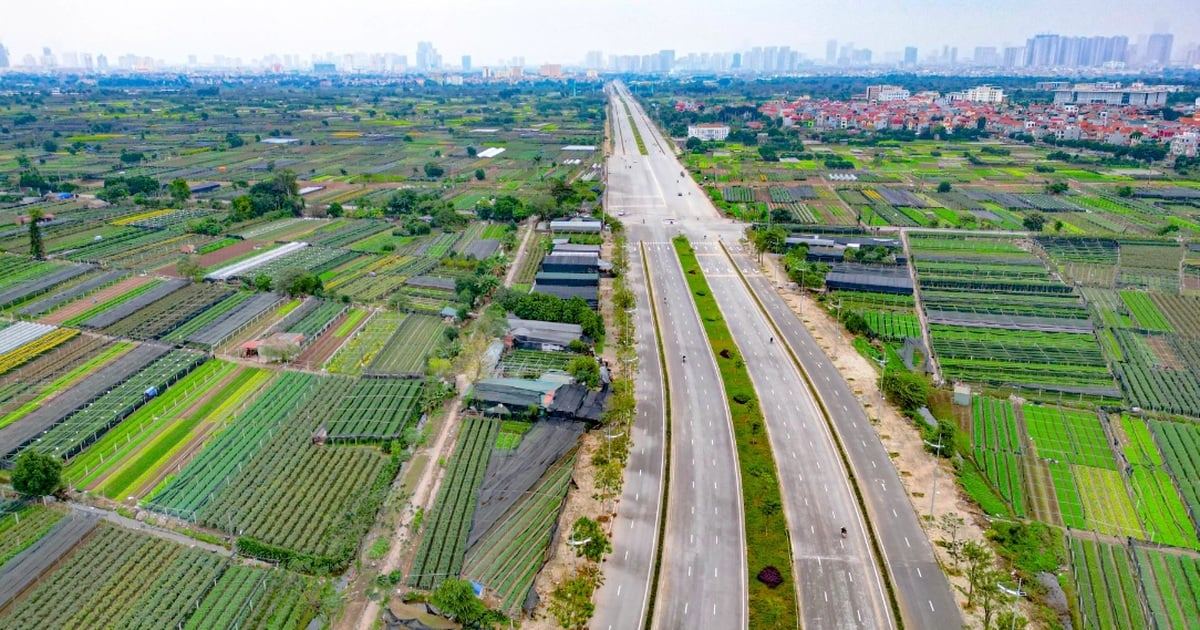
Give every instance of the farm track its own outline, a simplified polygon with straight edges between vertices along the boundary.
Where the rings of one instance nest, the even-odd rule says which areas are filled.
[[[86,296],[69,303],[37,320],[42,323],[57,325],[98,305],[125,294],[152,281],[154,278],[147,276],[133,275],[95,293],[90,296]]]

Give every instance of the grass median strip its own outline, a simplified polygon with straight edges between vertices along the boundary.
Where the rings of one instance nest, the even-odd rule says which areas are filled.
[[[798,628],[798,615],[787,522],[783,512],[777,471],[755,390],[740,354],[700,268],[691,246],[685,238],[677,237],[673,242],[718,365],[728,399],[741,471],[749,581],[749,628]],[[779,572],[788,588],[771,588],[755,578],[762,569],[773,565]]]

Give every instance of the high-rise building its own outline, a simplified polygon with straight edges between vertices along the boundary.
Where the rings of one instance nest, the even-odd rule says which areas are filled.
[[[1015,47],[1005,47],[1003,53],[1003,66],[1009,68],[1021,67],[1025,65],[1025,48],[1019,46]]]
[[[0,69],[8,68],[9,64],[8,49],[2,44],[0,44]]]
[[[976,47],[974,50],[973,61],[974,65],[981,66],[996,66],[1000,65],[1000,56],[996,47]]]
[[[441,56],[436,50],[431,42],[418,42],[416,57],[417,70],[420,72],[426,72],[440,69],[442,64],[442,60]]]
[[[99,54],[96,58],[96,66],[98,70],[102,71],[107,70],[109,66],[107,57],[103,54]]]
[[[911,46],[905,48],[904,53],[904,65],[910,67],[917,66],[918,48]]]
[[[670,49],[664,49],[659,52],[658,57],[658,61],[659,71],[663,73],[670,73],[674,67],[675,63],[675,51]]]
[[[838,54],[838,42],[832,39],[827,41],[825,58],[826,64],[833,65],[837,62]]]
[[[461,66],[463,71],[467,72],[471,71],[472,67],[472,60],[470,55],[463,55],[461,59]]]
[[[602,51],[596,50],[586,52],[584,67],[590,69],[599,69],[603,67],[603,56]]]
[[[1156,33],[1149,36],[1146,45],[1144,60],[1144,65],[1153,66],[1164,67],[1170,64],[1173,44],[1173,35],[1168,33]]]

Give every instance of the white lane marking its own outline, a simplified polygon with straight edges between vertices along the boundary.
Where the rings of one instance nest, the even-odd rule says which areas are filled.
[[[923,578],[922,572],[919,566],[916,568],[918,575],[918,577],[922,577]]]
[[[928,600],[928,603],[931,610],[931,612],[936,612],[933,605],[931,600]]]
[[[905,538],[904,536],[905,543],[906,541],[906,546],[910,547],[911,549],[911,544],[906,536]]]

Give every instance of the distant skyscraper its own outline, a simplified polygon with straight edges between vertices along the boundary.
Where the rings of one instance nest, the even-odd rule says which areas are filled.
[[[835,64],[837,62],[838,54],[838,42],[835,40],[828,40],[826,47],[826,51],[825,58],[826,64],[831,65]]]
[[[949,49],[949,53],[947,61],[950,65],[957,65],[958,47],[952,47]]]
[[[8,52],[7,48],[2,44],[0,44],[0,69],[7,68],[9,67],[9,63]]]
[[[596,50],[586,52],[584,65],[588,69],[599,69],[603,67],[603,56],[602,51]]]
[[[96,65],[97,69],[102,71],[108,69],[108,60],[105,54],[99,54],[96,58]]]
[[[1173,44],[1173,35],[1168,33],[1151,34],[1147,42],[1144,58],[1145,65],[1156,66],[1166,66],[1170,63]]]
[[[904,65],[910,67],[917,65],[918,48],[910,46],[905,48],[904,53]]]
[[[418,42],[416,58],[417,71],[424,72],[440,69],[441,65],[441,56],[436,50],[431,42]]]
[[[471,71],[472,65],[472,60],[470,55],[463,55],[461,61],[462,70],[465,72]]]
[[[669,73],[673,70],[675,63],[675,51],[670,49],[664,49],[659,52],[658,57],[658,61],[659,71],[665,73]]]

